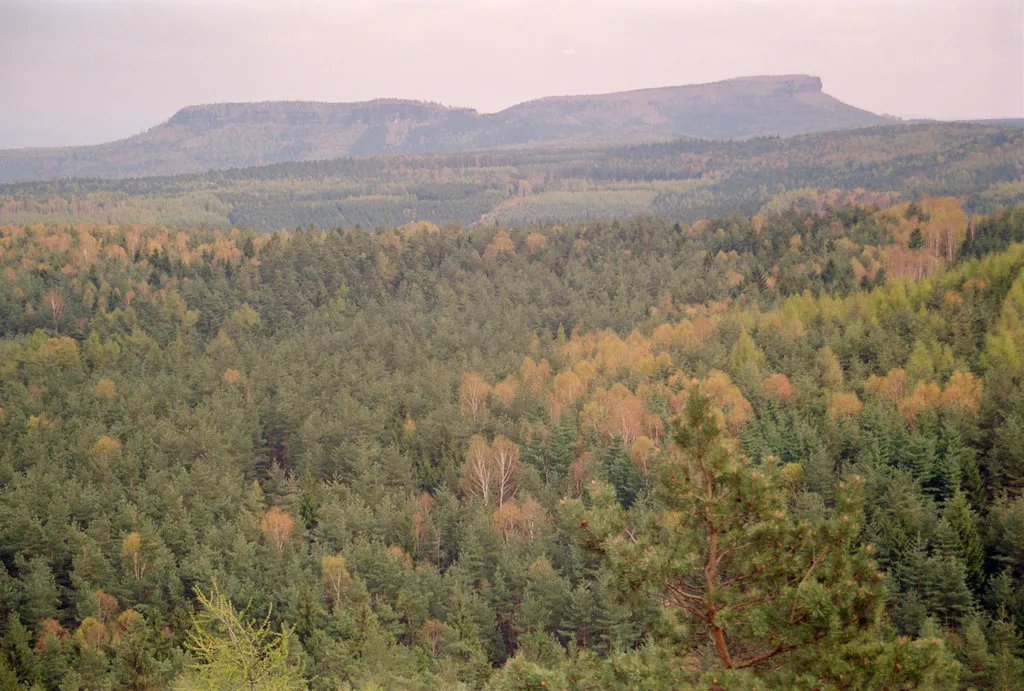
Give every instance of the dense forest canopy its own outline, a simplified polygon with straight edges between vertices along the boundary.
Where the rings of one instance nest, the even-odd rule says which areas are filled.
[[[420,219],[435,223],[527,225],[581,220],[626,219],[642,213],[685,223],[737,213],[749,216],[786,210],[792,206],[820,211],[849,201],[886,206],[923,195],[957,196],[968,213],[991,213],[1007,205],[1024,203],[1024,127],[934,123],[880,127],[786,138],[763,137],[740,141],[685,140],[634,146],[494,151],[442,155],[382,156],[250,167],[188,176],[109,181],[76,179],[0,186],[0,223],[136,223],[218,228],[243,227],[269,231],[316,225],[322,228],[397,225]]]
[[[1019,688],[1024,666],[1024,208],[982,214],[954,197],[918,196],[910,200],[807,197],[763,209],[680,223],[651,217],[465,228],[422,221],[376,229],[254,231],[92,221],[0,225],[0,687],[99,688]],[[804,146],[765,141],[720,145],[740,149]],[[997,147],[1020,147],[1017,136],[979,130],[979,138],[1007,136]]]

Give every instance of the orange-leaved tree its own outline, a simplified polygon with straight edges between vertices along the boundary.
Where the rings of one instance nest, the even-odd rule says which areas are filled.
[[[263,517],[261,523],[261,528],[264,535],[268,537],[279,551],[282,550],[284,543],[294,530],[294,521],[290,515],[283,511],[277,506],[273,506]]]

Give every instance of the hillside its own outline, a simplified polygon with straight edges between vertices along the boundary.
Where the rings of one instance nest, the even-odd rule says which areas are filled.
[[[493,151],[487,153],[381,156],[285,163],[184,176],[122,180],[70,180],[0,185],[0,224],[92,222],[105,224],[154,223],[217,227],[241,226],[268,231],[314,224],[323,228],[400,224],[415,221],[524,225],[543,221],[628,218],[643,213],[683,222],[735,212],[756,214],[790,207],[818,208],[852,192],[865,203],[925,194],[958,196],[970,213],[993,211],[1006,204],[1024,204],[1024,128],[945,123],[890,126],[780,138],[757,138],[741,141],[680,140],[623,146]]]
[[[972,219],[954,198],[923,197],[886,208],[853,205],[721,218],[681,227],[658,219],[463,229],[415,224],[373,232],[301,230],[273,233],[120,225],[0,227],[0,689],[551,690],[700,689],[1017,689],[1024,674],[1024,465],[1024,208]]]
[[[600,95],[552,97],[523,103],[494,114],[480,114],[474,110],[406,100],[384,99],[361,103],[270,102],[189,106],[147,132],[119,141],[94,146],[46,149],[0,150],[0,182],[86,177],[119,178],[178,174],[291,161],[309,161],[379,154],[455,152],[496,148],[625,143],[688,137],[716,139],[772,135],[789,136],[803,133],[863,127],[887,123],[889,119],[849,106],[824,93],[818,77],[794,75],[746,77],[709,84],[668,87]]]

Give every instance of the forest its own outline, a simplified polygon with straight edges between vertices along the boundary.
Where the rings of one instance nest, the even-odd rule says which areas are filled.
[[[495,217],[474,225],[376,215],[373,225],[282,216],[231,219],[259,183],[297,200],[329,166],[374,169],[378,182],[393,177],[383,161],[300,164],[162,180],[47,183],[2,190],[0,245],[0,689],[1020,689],[1024,687],[1024,211],[1019,202],[1021,132],[951,125],[902,130],[899,150],[883,130],[753,142],[657,145],[595,156],[576,177],[622,181],[633,164],[652,188],[707,157],[706,197],[660,191],[651,215]],[[842,144],[852,137],[886,151],[852,167]],[[203,195],[225,223],[185,220]],[[141,209],[175,195],[182,207],[141,220]],[[112,205],[111,217],[60,205],[74,187],[74,204]],[[746,162],[721,179],[713,173],[718,155]],[[428,158],[402,174],[447,175]],[[763,180],[789,170],[785,190],[763,189]],[[556,152],[529,165],[573,168]],[[933,162],[955,146],[967,152],[943,167]],[[798,191],[820,165],[821,189]],[[665,160],[665,178],[652,176],[652,160]],[[860,192],[829,193],[863,178]],[[496,153],[484,171],[507,167]],[[834,145],[835,162],[816,155]]]
[[[923,195],[959,197],[967,213],[989,213],[1024,201],[1024,127],[992,124],[935,123],[886,126],[784,138],[760,137],[736,141],[688,139],[646,145],[497,150],[452,154],[359,157],[316,162],[297,162],[172,177],[113,180],[64,179],[58,181],[0,185],[0,224],[73,223],[168,225],[229,230],[233,227],[271,231],[316,225],[321,228],[397,226],[424,219],[439,226],[453,222],[465,227],[478,223],[522,227],[537,223],[626,219],[642,214],[686,223],[738,213],[750,216],[796,207],[819,210],[848,201],[886,206]]]

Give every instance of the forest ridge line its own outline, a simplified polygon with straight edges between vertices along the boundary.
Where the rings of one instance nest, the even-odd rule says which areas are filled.
[[[130,138],[93,146],[0,150],[0,183],[78,177],[121,178],[175,174],[294,161],[328,160],[341,157],[396,153],[424,154],[521,147],[601,145],[666,140],[675,138],[740,139],[758,136],[787,136],[892,123],[897,121],[846,104],[823,92],[821,78],[805,75],[743,77],[706,84],[663,87],[595,95],[555,96],[524,102],[493,114],[413,100],[381,99],[358,103],[322,103],[295,101],[198,105],[185,107],[165,122]]]

